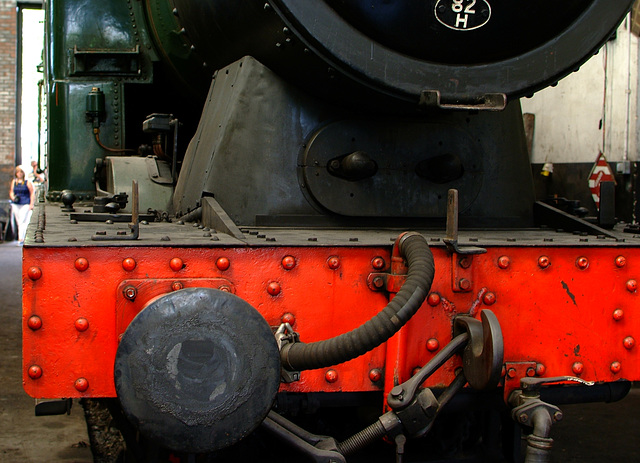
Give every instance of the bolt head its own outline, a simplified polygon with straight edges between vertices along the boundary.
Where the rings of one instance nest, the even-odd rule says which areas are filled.
[[[172,291],[177,291],[183,289],[183,287],[184,287],[182,282],[176,281],[177,282],[173,282],[171,286]]]
[[[382,288],[384,285],[384,280],[382,277],[378,276],[373,279],[373,285],[377,288]]]
[[[329,383],[335,383],[338,379],[338,374],[335,370],[331,369],[330,369],[326,371],[325,376],[325,380]]]
[[[89,327],[89,323],[87,319],[85,318],[78,318],[75,322],[74,324],[77,331],[82,332],[86,331]]]
[[[464,291],[466,291],[470,289],[471,287],[471,282],[468,280],[464,278],[463,278],[459,280],[459,288]]]
[[[122,262],[122,266],[125,271],[131,271],[135,269],[137,265],[136,261],[132,258],[125,258]]]
[[[228,258],[224,257],[219,257],[216,262],[216,266],[219,270],[223,271],[227,270],[230,266],[230,261]]]
[[[338,269],[340,266],[340,261],[338,257],[336,256],[332,256],[328,258],[327,263],[328,267],[333,270]]]
[[[545,269],[549,267],[551,263],[549,257],[547,256],[540,256],[538,259],[538,264],[540,268]]]
[[[428,296],[427,301],[430,306],[434,307],[438,305],[441,301],[441,296],[437,293],[430,293]]]
[[[89,383],[87,379],[83,378],[79,378],[75,381],[74,385],[75,389],[79,391],[80,392],[84,392],[88,389],[89,385]]]
[[[529,417],[528,416],[526,413],[523,413],[519,415],[519,420],[521,423],[525,423],[527,422]]]
[[[467,257],[469,256],[465,256],[461,258],[460,257],[459,263],[460,267],[466,269],[467,269],[470,267],[472,263],[471,258]]]
[[[39,267],[33,266],[28,269],[27,274],[30,279],[35,281],[36,280],[40,279],[42,276],[42,271]]]
[[[536,374],[536,370],[533,368],[528,368],[526,372],[526,375],[529,377],[534,377]]]
[[[275,282],[270,282],[267,288],[267,291],[270,295],[275,296],[281,293],[281,287],[279,283]]]
[[[76,259],[75,264],[74,262],[75,267],[78,271],[83,272],[87,270],[89,266],[88,260],[84,258],[80,257],[81,258]]]
[[[516,372],[515,368],[509,368],[506,373],[508,378],[511,379],[515,378],[516,376]]]
[[[137,294],[137,290],[134,286],[128,285],[123,289],[123,293],[124,297],[132,301],[136,298]]]
[[[178,271],[182,270],[184,266],[182,259],[176,257],[176,258],[171,259],[170,263],[169,264],[171,269],[177,272]]]
[[[285,256],[282,260],[281,265],[282,263],[282,267],[286,270],[290,270],[296,267],[296,261],[294,257],[292,256]]]
[[[577,376],[579,376],[583,373],[584,369],[584,364],[581,362],[576,362],[572,365],[572,369],[573,373]]]
[[[27,326],[33,331],[39,330],[42,326],[42,319],[38,316],[34,315],[29,318],[27,322]]]
[[[510,258],[506,256],[500,256],[498,260],[498,267],[502,269],[507,269],[510,265]]]

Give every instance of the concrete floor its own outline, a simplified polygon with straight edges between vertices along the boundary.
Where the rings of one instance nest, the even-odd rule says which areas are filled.
[[[75,402],[69,415],[36,417],[34,413],[34,400],[25,393],[22,386],[21,331],[21,247],[12,242],[0,243],[0,334],[0,377],[2,381],[0,396],[0,463],[93,463],[82,406]]]
[[[34,400],[26,395],[22,387],[21,368],[21,248],[14,243],[0,243],[0,355],[0,376],[3,386],[0,395],[0,463],[60,463],[64,462],[89,463],[93,461],[89,447],[86,426],[81,406],[75,402],[70,416],[34,417]],[[562,406],[565,419],[554,426],[552,433],[555,443],[553,451],[553,461],[567,463],[640,462],[640,388],[634,388],[625,400],[611,404],[594,404]]]

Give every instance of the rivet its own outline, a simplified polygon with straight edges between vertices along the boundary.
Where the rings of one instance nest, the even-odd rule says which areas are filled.
[[[223,285],[218,288],[218,289],[223,292],[228,292],[228,293],[232,292],[230,287],[227,285]]]
[[[31,280],[36,280],[40,279],[42,275],[42,270],[38,267],[34,266],[29,268],[27,272],[28,276]]]
[[[336,382],[338,378],[338,374],[335,370],[331,369],[330,369],[326,371],[325,376],[325,380],[330,383],[334,383]]]
[[[621,321],[624,317],[624,311],[621,309],[616,309],[615,311],[614,309],[613,316],[612,314],[614,320],[617,321]]]
[[[439,348],[439,341],[435,338],[430,338],[427,342],[426,347],[429,352],[434,352],[438,350]]]
[[[533,367],[529,367],[526,371],[526,376],[529,377],[534,377],[536,375],[536,371]]]
[[[175,271],[178,271],[182,269],[184,265],[182,259],[176,257],[176,258],[171,259],[170,264],[170,268]]]
[[[32,379],[34,380],[39,378],[42,376],[43,372],[41,367],[37,365],[33,365],[29,367],[28,372],[28,376]]]
[[[529,418],[527,414],[525,413],[523,413],[519,415],[519,420],[521,423],[525,423],[527,422]]]
[[[583,373],[584,369],[584,366],[582,362],[574,362],[572,366],[572,370],[575,375],[579,376]]]
[[[137,264],[135,260],[132,258],[125,258],[122,262],[122,266],[124,270],[129,271],[131,271],[135,269]]]
[[[545,269],[549,267],[550,265],[550,260],[548,256],[540,256],[538,259],[538,264],[540,268]]]
[[[378,257],[373,258],[371,262],[373,268],[377,270],[381,270],[385,268],[386,264],[384,259],[383,258],[378,256]]]
[[[330,269],[334,270],[339,268],[340,266],[340,261],[338,257],[336,256],[332,256],[327,259],[327,264]]]
[[[428,304],[433,307],[437,306],[440,303],[441,299],[440,295],[438,293],[432,292],[434,293],[430,293],[427,299]]]
[[[483,297],[483,301],[485,305],[494,305],[497,299],[495,293],[491,292],[487,292]]]
[[[278,295],[281,291],[281,287],[279,283],[275,282],[270,282],[267,288],[267,292],[271,295],[274,296]]]
[[[510,265],[510,258],[506,256],[500,256],[498,260],[498,264],[499,268],[503,269],[507,269]]]
[[[615,361],[611,363],[610,368],[611,372],[615,374],[619,373],[621,369],[621,363],[617,361]]]
[[[177,291],[183,289],[183,287],[184,287],[182,283],[178,281],[176,281],[172,283],[171,287],[172,291]]]
[[[34,331],[39,330],[42,326],[42,321],[40,317],[35,315],[34,315],[29,318],[27,322],[27,326],[32,330]]]
[[[216,262],[216,266],[219,270],[223,271],[227,270],[230,266],[230,261],[228,258],[224,257],[219,257]]]
[[[464,278],[463,278],[459,280],[459,288],[464,291],[469,290],[471,287],[471,282],[468,280]]]
[[[620,255],[621,256],[616,257],[615,261],[615,265],[619,268],[621,268],[625,266],[626,264],[626,259],[624,256]]]
[[[515,368],[509,368],[506,373],[507,377],[511,379],[515,378],[516,376],[516,372]]]
[[[130,285],[127,285],[123,290],[123,296],[129,300],[134,301],[137,295],[137,290],[134,286]]]
[[[292,256],[288,255],[283,258],[281,262],[282,267],[286,270],[290,270],[296,267],[296,259]]]
[[[627,281],[626,286],[627,290],[630,292],[636,292],[638,287],[637,281],[635,279],[631,279]]]
[[[628,350],[632,349],[635,345],[635,340],[633,337],[629,336],[623,340],[623,344],[626,349]]]
[[[537,376],[543,376],[546,372],[546,367],[545,365],[541,363],[537,363],[535,368],[535,372]]]
[[[74,264],[76,269],[81,272],[83,272],[87,270],[89,266],[88,260],[84,258],[80,257],[81,258],[76,259]]]
[[[78,318],[75,322],[75,327],[79,332],[83,332],[87,330],[89,326],[89,321],[85,318]]]
[[[294,325],[295,321],[295,316],[291,313],[286,313],[282,315],[281,320],[282,323],[287,323],[292,326]]]
[[[380,381],[382,378],[382,373],[379,369],[375,368],[369,371],[369,377],[370,381],[375,382],[373,383]]]
[[[84,392],[88,389],[89,385],[89,383],[87,379],[83,378],[79,378],[74,382],[75,389],[79,391],[80,392]]]
[[[578,268],[582,270],[585,270],[589,265],[589,261],[586,257],[582,256],[577,259],[575,263]]]

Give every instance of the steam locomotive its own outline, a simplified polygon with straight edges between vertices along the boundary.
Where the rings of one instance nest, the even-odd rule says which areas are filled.
[[[562,403],[619,400],[640,375],[635,336],[640,335],[637,311],[640,270],[640,238],[612,227],[584,220],[535,199],[519,101],[576,70],[602,46],[628,12],[631,0],[541,1],[526,5],[504,0],[261,0],[48,0],[46,7],[47,186],[40,195],[23,249],[23,379],[26,392],[39,400],[38,414],[64,412],[72,398],[108,398],[134,461],[314,461],[318,462],[397,461],[548,461],[553,423],[562,418]]]

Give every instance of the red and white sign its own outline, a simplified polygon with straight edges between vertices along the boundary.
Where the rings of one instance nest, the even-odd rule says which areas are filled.
[[[593,167],[589,176],[589,188],[590,190],[597,209],[599,210],[600,200],[600,183],[606,181],[611,181],[615,182],[613,172],[606,160],[604,153],[600,152]]]

